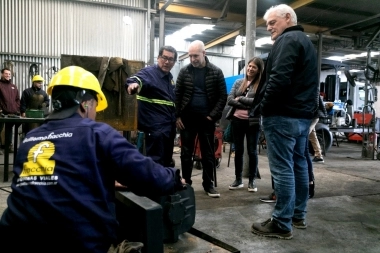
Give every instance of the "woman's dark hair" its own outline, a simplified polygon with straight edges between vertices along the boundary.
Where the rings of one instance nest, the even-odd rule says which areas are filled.
[[[252,81],[251,84],[254,85],[253,87],[256,92],[256,90],[258,85],[261,79],[263,73],[264,67],[264,63],[262,59],[258,57],[253,57],[246,63],[247,68],[250,63],[254,63],[258,68],[258,72],[257,74]],[[242,92],[246,89],[246,85],[248,81],[248,77],[246,74],[245,77],[241,86],[240,85],[240,89]]]

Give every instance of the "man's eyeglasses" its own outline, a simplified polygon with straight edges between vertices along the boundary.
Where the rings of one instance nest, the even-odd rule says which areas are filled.
[[[164,62],[168,61],[170,63],[174,63],[175,61],[175,59],[173,58],[169,58],[165,56],[160,56],[160,57]]]

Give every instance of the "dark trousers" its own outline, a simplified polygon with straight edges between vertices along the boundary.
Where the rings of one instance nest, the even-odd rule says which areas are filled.
[[[235,156],[234,160],[235,164],[235,172],[236,178],[242,178],[243,165],[244,147],[244,140],[246,137],[247,145],[247,149],[249,161],[249,180],[253,180],[257,176],[258,166],[258,155],[257,148],[260,132],[260,125],[249,126],[249,121],[233,117],[231,122],[232,132],[234,142],[235,146]]]
[[[307,163],[308,168],[309,182],[314,181],[314,179],[313,166],[312,161],[310,157],[309,148],[309,141],[307,138],[306,142],[305,155]]]
[[[215,130],[215,122],[208,120],[205,116],[196,114],[187,114],[186,116],[182,116],[181,119],[185,129],[180,131],[181,143],[181,158],[182,176],[188,184],[192,184],[191,178],[193,166],[193,156],[196,136],[198,136],[201,154],[201,161],[203,169],[202,177],[203,181],[202,185],[205,191],[214,187],[214,181],[213,172],[215,164],[214,136]]]
[[[155,162],[160,164],[166,167],[173,167],[172,160],[174,144],[174,140],[176,133],[175,123],[169,127],[153,131],[144,132],[145,136],[145,143],[146,155],[152,158]]]
[[[4,147],[7,140],[11,145],[13,142],[13,130],[11,132],[11,134],[7,135],[5,133],[5,140],[2,140],[0,141],[4,143]],[[3,130],[5,125],[4,123],[0,123],[0,135]],[[11,124],[11,126],[12,130],[15,124]],[[15,134],[19,134],[17,132],[18,129],[16,129],[15,132]],[[1,140],[1,135],[0,138]]]

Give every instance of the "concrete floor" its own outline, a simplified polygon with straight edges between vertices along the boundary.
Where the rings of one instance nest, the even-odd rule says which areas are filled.
[[[258,192],[254,193],[248,192],[246,187],[248,179],[244,180],[245,188],[232,191],[228,189],[228,185],[234,180],[234,163],[232,158],[229,167],[227,167],[228,153],[228,145],[223,156],[221,166],[217,170],[217,189],[221,194],[221,198],[215,199],[208,197],[203,190],[201,184],[201,170],[193,169],[193,185],[196,197],[196,218],[194,228],[243,252],[274,252],[278,253],[319,252],[351,252],[380,253],[380,161],[361,158],[362,144],[343,142],[338,146],[334,146],[328,151],[324,164],[315,164],[314,170],[316,181],[315,197],[309,200],[307,220],[308,228],[304,230],[294,229],[292,240],[284,240],[261,237],[250,233],[251,223],[264,221],[271,216],[274,204],[260,202],[258,197],[268,195],[272,192],[268,162],[265,150],[262,150],[259,156],[259,167],[262,180],[257,180]],[[165,244],[165,253],[186,252],[231,252],[185,232],[179,238],[177,243]],[[0,188],[0,215],[6,206],[6,198],[9,193],[3,190],[9,190],[10,182],[3,183],[3,166],[0,164]],[[180,166],[179,154],[175,154],[176,166]],[[0,155],[0,162],[4,158]]]

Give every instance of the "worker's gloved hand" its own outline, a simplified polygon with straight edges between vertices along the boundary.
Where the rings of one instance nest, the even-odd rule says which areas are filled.
[[[142,248],[143,248],[144,244],[140,242],[130,242],[126,240],[125,240],[116,246],[116,248],[112,245],[108,252],[117,253],[140,253]]]
[[[185,179],[181,178],[180,180],[182,184],[181,186],[183,186],[176,190],[178,190],[179,191],[187,189],[188,184],[186,183]]]

